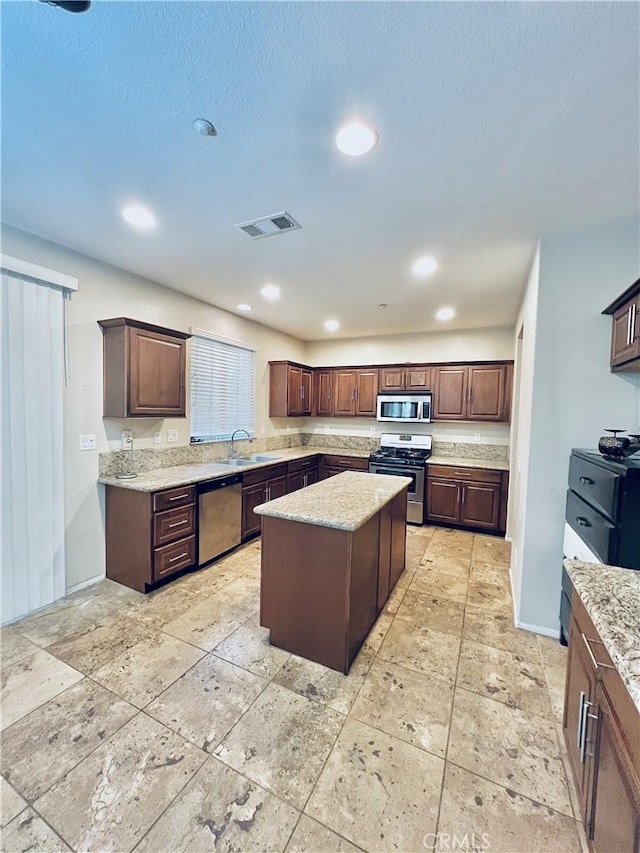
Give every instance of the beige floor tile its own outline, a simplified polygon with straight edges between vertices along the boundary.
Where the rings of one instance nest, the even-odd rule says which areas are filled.
[[[485,563],[472,561],[470,565],[470,582],[487,582],[493,584],[509,591],[510,593],[510,577],[508,568],[498,567]]]
[[[361,652],[369,650],[375,654],[379,651],[381,645],[393,621],[393,614],[383,612],[378,618],[365,640],[361,648]]]
[[[510,589],[503,584],[497,584],[490,581],[481,581],[472,579],[469,583],[467,603],[491,611],[497,611],[508,615],[512,614],[512,599]]]
[[[453,576],[461,581],[468,581],[470,570],[470,562],[468,558],[452,557],[444,557],[436,555],[431,555],[427,552],[421,561],[418,570],[421,575],[438,574],[449,575]]]
[[[447,757],[448,761],[500,784],[566,815],[573,816],[562,763],[553,724],[542,718],[508,707],[501,703],[462,689],[456,689]]]
[[[250,706],[266,685],[266,680],[212,655],[207,655],[146,708],[147,713],[205,751],[211,752]]]
[[[432,629],[395,619],[378,653],[379,658],[432,676],[450,684],[454,684],[461,640],[453,635],[443,633]]]
[[[396,614],[396,619],[401,619],[415,624],[427,626],[436,630],[460,636],[462,632],[464,607],[461,603],[437,596],[416,592],[409,588]]]
[[[270,630],[259,625],[259,615],[255,614],[248,619],[225,639],[214,648],[213,652],[217,656],[264,678],[271,679],[289,658],[289,653],[270,644],[269,640]]]
[[[551,703],[555,719],[561,721],[563,716],[566,675],[567,647],[562,646],[558,640],[538,635],[538,642]]]
[[[69,846],[48,826],[32,808],[27,808],[2,830],[2,850],[11,853],[34,851],[38,853],[63,853],[70,850]]]
[[[306,815],[302,815],[296,828],[286,848],[285,853],[359,853],[360,849],[328,828]]]
[[[447,763],[438,826],[438,851],[450,851],[453,837],[472,839],[465,849],[489,850],[493,853],[539,853],[546,851],[557,853],[580,853],[578,837],[574,820],[547,807],[536,801],[524,797],[513,790],[496,784],[453,765]]]
[[[394,615],[402,602],[408,586],[404,586],[400,587],[396,585],[396,586],[389,596],[382,612],[386,615]]]
[[[416,573],[410,584],[408,589],[415,593],[419,593],[433,597],[445,599],[456,602],[462,606],[464,605],[467,597],[468,583],[466,579],[437,571],[429,572],[424,572],[420,569]]]
[[[35,800],[135,715],[136,709],[89,679],[83,679],[2,732],[2,773],[27,800]]]
[[[298,811],[214,758],[209,758],[137,847],[135,853],[157,853],[161,851],[188,851],[192,853],[226,853],[272,851],[282,851],[299,817]]]
[[[83,678],[82,673],[54,657],[46,651],[39,649],[34,653],[5,668],[2,672],[2,689],[0,695],[0,728],[4,729]]]
[[[11,627],[5,627],[0,629],[0,668],[4,668],[13,664],[38,651],[39,647],[26,638],[17,629]]]
[[[458,686],[493,699],[508,706],[552,720],[553,714],[543,670],[540,664],[513,653],[467,640],[462,641],[457,680]]]
[[[326,706],[310,700],[271,682],[216,750],[215,754],[225,763],[274,793],[298,809],[303,807],[344,722],[344,717]]]
[[[292,654],[289,659],[274,677],[274,682],[314,701],[319,702],[345,715],[349,712],[369,670],[375,654],[372,649],[363,647],[355,658],[347,675],[328,668],[318,663]]]
[[[555,727],[560,753],[564,769],[574,817],[579,821],[581,820],[581,805],[579,796],[573,778],[573,773],[568,755],[567,747],[561,722],[556,722]]]
[[[226,588],[216,595],[203,600],[175,619],[165,624],[163,631],[209,652],[238,628],[256,611],[252,602],[236,601],[230,596],[221,597]]]
[[[4,827],[14,819],[23,809],[27,807],[27,803],[18,793],[4,777],[0,777],[0,826]]]
[[[371,668],[351,712],[351,717],[441,757],[445,757],[454,689],[440,681],[397,665],[376,660]]]
[[[197,604],[201,603],[202,599],[195,590],[188,588],[181,584],[170,584],[148,595],[128,608],[123,614],[145,626],[149,630],[161,631],[167,623],[175,619]]]
[[[90,674],[142,640],[150,637],[151,633],[144,626],[132,619],[111,614],[99,623],[48,646],[48,652],[86,674]]]
[[[424,849],[422,842],[425,834],[435,831],[444,763],[441,759],[350,718],[346,723],[304,811],[363,849],[379,851],[418,851]]]
[[[539,663],[539,655],[536,634],[514,627],[512,615],[502,612],[492,612],[489,616],[485,607],[467,603],[465,610],[463,633],[464,638],[518,654],[527,659]]]
[[[475,534],[472,553],[472,560],[497,565],[509,566],[511,558],[511,545],[502,538],[491,536],[486,536]]]
[[[204,651],[166,634],[153,634],[115,658],[109,663],[93,672],[91,677],[114,693],[137,707],[142,708],[155,698],[203,657]]]
[[[207,755],[143,713],[139,713],[105,743],[65,776],[35,803],[35,807],[44,818],[73,849],[126,852],[132,849],[206,760]]]

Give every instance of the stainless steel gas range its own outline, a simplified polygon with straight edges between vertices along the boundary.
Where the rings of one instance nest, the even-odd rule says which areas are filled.
[[[380,450],[371,454],[369,458],[369,472],[381,474],[410,477],[412,481],[408,490],[407,522],[417,524],[424,524],[424,505],[426,461],[432,454],[432,435],[396,434],[382,434]]]

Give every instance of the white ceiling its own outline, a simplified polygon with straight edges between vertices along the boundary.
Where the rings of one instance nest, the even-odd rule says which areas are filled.
[[[240,301],[256,306],[252,318],[306,340],[327,338],[321,323],[330,316],[341,320],[340,337],[443,329],[432,316],[441,305],[453,305],[459,312],[448,328],[513,325],[537,237],[637,212],[639,143],[638,3],[383,2],[352,3],[96,2],[80,16],[31,0],[2,3],[3,221],[233,311]],[[380,144],[368,156],[352,161],[334,149],[333,138],[342,121],[357,114],[379,130]],[[233,224],[286,209],[302,224],[303,230],[253,242]],[[160,222],[154,233],[137,233],[122,221],[119,210],[127,200],[147,204]],[[424,252],[436,256],[441,267],[432,278],[417,282],[409,272],[411,261]],[[209,118],[219,131],[216,139],[199,136],[191,125],[196,117]],[[268,280],[282,286],[280,303],[266,304],[258,290]]]

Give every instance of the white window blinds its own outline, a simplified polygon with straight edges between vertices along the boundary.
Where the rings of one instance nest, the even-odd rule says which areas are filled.
[[[192,329],[191,350],[191,442],[229,440],[236,429],[245,429],[253,437],[255,433],[255,351],[244,345],[207,336],[201,332]]]

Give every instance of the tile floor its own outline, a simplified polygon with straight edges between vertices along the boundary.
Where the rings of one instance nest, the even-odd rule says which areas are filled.
[[[502,539],[437,528],[411,528],[407,540],[407,568],[347,677],[270,646],[258,620],[260,543],[255,540],[207,570],[192,574],[146,597],[106,580],[2,631],[1,759],[2,849],[8,851],[226,851],[375,851],[474,850],[567,853],[586,849],[568,778],[560,728],[565,652],[556,642],[513,628],[508,572],[509,547]]]

